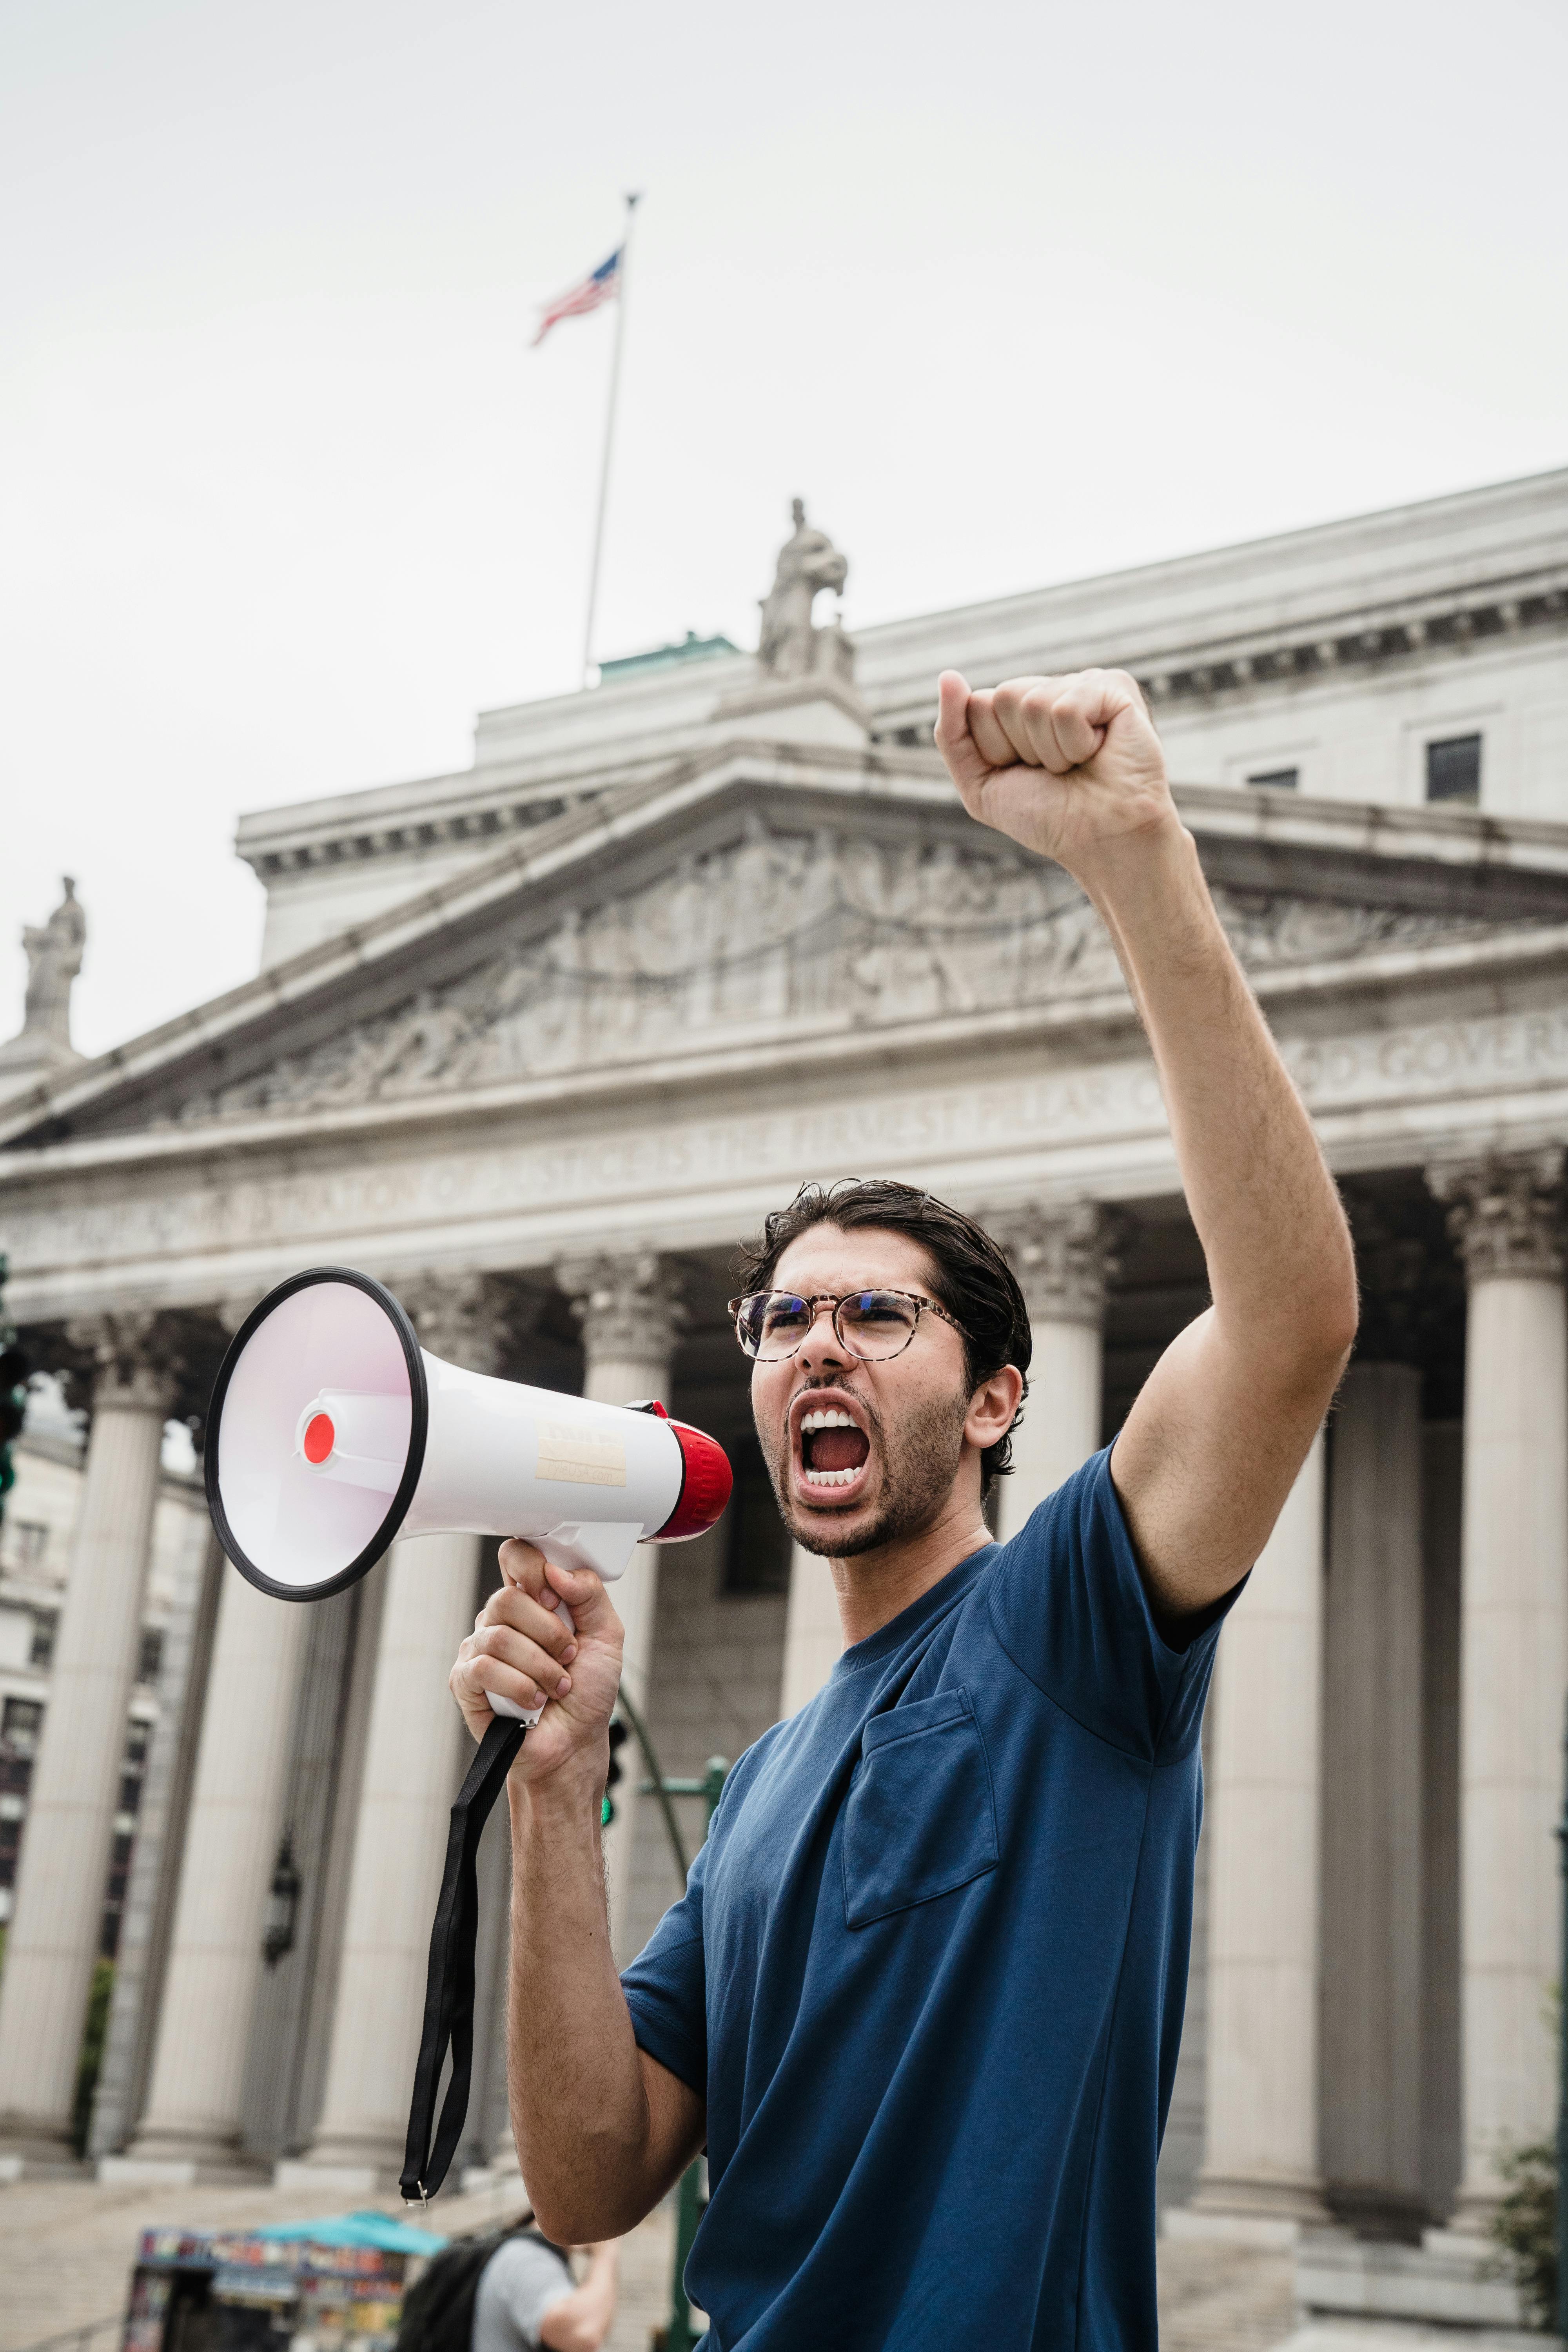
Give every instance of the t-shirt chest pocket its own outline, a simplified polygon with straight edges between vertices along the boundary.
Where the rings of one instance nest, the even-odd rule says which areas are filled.
[[[842,1853],[846,1921],[853,1928],[951,1892],[996,1866],[999,1853],[992,1781],[983,1738],[967,1691],[960,1685],[896,1707],[867,1721],[846,1807]]]

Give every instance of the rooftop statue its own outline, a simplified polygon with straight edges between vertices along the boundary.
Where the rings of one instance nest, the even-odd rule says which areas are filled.
[[[69,1051],[69,1001],[72,983],[80,971],[86,932],[85,914],[74,895],[74,878],[65,877],[62,901],[42,928],[25,927],[22,940],[30,963],[25,1002],[24,1032],[41,1033]]]
[[[71,987],[80,970],[86,934],[85,913],[75,897],[73,877],[63,877],[63,898],[44,926],[25,926],[22,938],[28,962],[22,1029],[0,1049],[0,1071],[18,1076],[25,1073],[41,1075],[80,1059],[71,1045],[69,1013]]]
[[[826,628],[814,627],[812,616],[816,597],[825,590],[841,593],[847,576],[847,561],[825,532],[806,523],[804,501],[797,498],[793,502],[794,532],[779,552],[773,585],[761,604],[759,657],[763,668],[778,679],[802,677],[823,671],[847,678],[851,667],[850,647],[837,619]]]

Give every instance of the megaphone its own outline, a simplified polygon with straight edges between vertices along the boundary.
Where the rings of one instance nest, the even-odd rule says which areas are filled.
[[[243,1322],[223,1360],[209,1408],[205,1469],[208,1507],[226,1557],[260,1591],[289,1601],[322,1599],[353,1583],[397,1538],[446,1530],[527,1538],[560,1566],[619,1578],[640,1540],[687,1541],[715,1525],[731,1496],[728,1457],[710,1436],[668,1417],[661,1404],[623,1408],[468,1371],[421,1349],[408,1314],[386,1286],[354,1268],[320,1267],[295,1275],[268,1294]]]

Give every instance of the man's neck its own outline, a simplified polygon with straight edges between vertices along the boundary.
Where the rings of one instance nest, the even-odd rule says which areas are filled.
[[[862,1642],[911,1605],[963,1561],[994,1540],[974,1502],[953,1497],[929,1528],[843,1559],[830,1557],[827,1563],[834,1580],[846,1647]]]

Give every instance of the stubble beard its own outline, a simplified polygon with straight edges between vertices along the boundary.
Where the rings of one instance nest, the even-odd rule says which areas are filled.
[[[798,1517],[790,1486],[791,1452],[786,1436],[782,1464],[770,1459],[768,1465],[781,1516],[795,1543],[823,1558],[848,1559],[923,1532],[936,1522],[951,1494],[962,1455],[963,1430],[970,1402],[966,1392],[947,1398],[932,1397],[900,1421],[894,1438],[868,1404],[865,1409],[873,1442],[880,1446],[883,1472],[881,1505],[868,1521],[847,1517],[842,1528],[805,1526]]]

